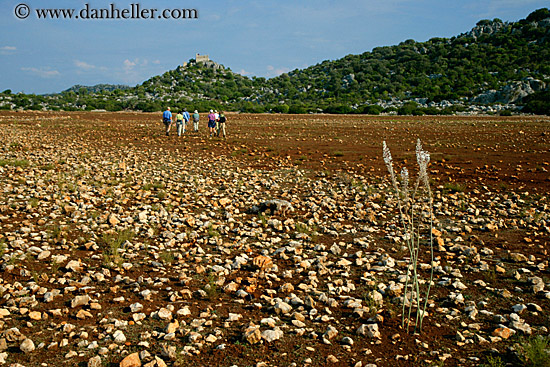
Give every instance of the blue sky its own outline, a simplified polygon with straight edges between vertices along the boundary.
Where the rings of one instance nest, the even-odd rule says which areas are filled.
[[[379,46],[394,45],[408,39],[425,41],[433,37],[451,37],[468,31],[481,19],[499,18],[505,21],[515,21],[525,18],[531,11],[550,5],[547,0],[330,0],[97,0],[0,0],[0,91],[7,89],[18,92],[43,94],[59,92],[76,84],[93,85],[100,83],[136,85],[151,77],[172,69],[195,57],[195,53],[209,54],[210,58],[243,75],[272,77],[291,70],[304,68],[328,60],[335,60],[350,54],[359,54]],[[111,3],[121,10],[138,3],[141,8],[172,9],[197,9],[198,19],[99,20],[95,19],[38,19],[35,9],[48,8],[84,9],[87,2],[94,9],[109,8]],[[14,15],[18,4],[27,4],[30,10],[28,18],[21,20]]]

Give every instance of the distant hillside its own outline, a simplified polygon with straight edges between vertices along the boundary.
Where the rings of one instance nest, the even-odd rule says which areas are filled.
[[[98,85],[90,86],[76,85],[71,87],[61,93],[67,92],[71,92],[80,93],[84,91],[88,93],[98,93],[106,91],[123,90],[131,89],[132,87],[126,85],[122,85],[116,84],[118,85],[106,84],[96,84]]]
[[[492,113],[526,112],[550,115],[550,11],[543,7],[517,22],[504,22],[500,19],[482,20],[470,31],[451,38],[433,38],[425,42],[407,40],[395,46],[380,47],[359,55],[349,55],[335,61],[325,61],[305,69],[298,69],[271,79],[245,77],[203,56],[197,61],[193,59],[175,69],[153,77],[136,87],[101,85],[90,87],[76,86],[58,95],[48,97],[5,93],[0,94],[0,109],[16,108],[37,109],[90,109],[159,111],[166,107],[206,110],[211,108],[252,112],[280,112],[301,113],[312,112],[377,114],[381,112],[405,114]]]
[[[263,78],[248,78],[234,72],[220,64],[214,62],[204,63],[197,63],[191,60],[186,66],[182,66],[150,79],[133,89],[137,110],[152,111],[161,109],[168,105],[180,105],[195,109],[206,110],[211,108],[222,109],[234,109],[238,104],[247,99],[256,89],[260,90],[267,81]]]
[[[366,52],[360,55],[350,55],[335,61],[326,61],[306,69],[293,71],[270,80],[271,92],[263,94],[259,100],[263,104],[282,100],[290,104],[300,102],[307,106],[361,105],[394,98],[405,101],[416,98],[437,102],[444,100],[462,100],[481,103],[515,103],[530,94],[547,90],[550,79],[550,12],[546,9],[540,9],[519,22],[505,23],[498,19],[481,21],[469,32],[450,39],[433,38],[426,42],[405,41],[396,46],[375,48],[372,52]]]

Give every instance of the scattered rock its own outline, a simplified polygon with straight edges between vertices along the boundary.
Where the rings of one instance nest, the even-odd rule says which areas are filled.
[[[119,367],[140,367],[141,365],[141,361],[139,355],[140,354],[136,352],[131,354],[127,356],[120,362]]]
[[[35,346],[34,342],[30,339],[29,340],[28,338],[23,340],[19,347],[22,352],[26,354],[33,352],[35,350]]]
[[[249,343],[251,344],[255,344],[259,342],[261,340],[262,336],[259,326],[251,326],[247,327],[244,333],[243,338],[245,340]]]
[[[71,307],[74,308],[86,305],[89,303],[90,299],[91,298],[87,295],[82,295],[84,296],[76,296],[71,302]]]

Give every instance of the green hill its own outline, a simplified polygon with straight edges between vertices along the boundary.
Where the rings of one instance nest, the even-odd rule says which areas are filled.
[[[161,111],[166,105],[204,111],[212,108],[250,112],[278,112],[379,113],[383,111],[404,114],[426,114],[453,113],[459,111],[501,113],[515,111],[550,114],[550,11],[543,7],[517,22],[504,22],[500,19],[482,20],[470,31],[451,38],[433,38],[425,42],[407,40],[395,46],[380,47],[358,55],[349,55],[334,61],[324,61],[308,68],[295,70],[270,79],[244,77],[213,61],[199,62],[193,60],[161,75],[156,76],[133,88],[87,87],[76,86],[58,95],[44,96],[0,94],[0,108],[53,109],[90,109]]]
[[[289,104],[301,103],[307,107],[342,109],[346,106],[364,105],[393,97],[402,100],[417,98],[438,102],[445,100],[466,100],[472,102],[521,102],[522,93],[518,91],[519,87],[530,88],[535,92],[541,92],[548,87],[550,70],[550,12],[546,9],[540,9],[521,21],[514,23],[505,23],[498,19],[481,21],[469,32],[450,39],[434,38],[426,42],[405,41],[396,46],[376,48],[360,55],[349,55],[337,61],[326,61],[303,70],[296,70],[272,79],[267,82],[276,92],[262,95],[260,102],[267,103],[283,100]],[[514,89],[520,95],[513,95],[514,91],[489,94],[491,90],[499,91],[519,82],[530,86],[521,85]]]
[[[118,85],[106,84],[96,84],[98,85],[91,86],[75,85],[62,92],[67,93],[71,92],[80,93],[98,93],[106,91],[123,90],[130,89],[130,86],[117,84]]]

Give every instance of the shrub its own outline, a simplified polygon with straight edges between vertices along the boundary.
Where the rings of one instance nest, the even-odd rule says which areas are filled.
[[[418,109],[418,105],[416,102],[410,101],[411,102],[406,102],[403,106],[398,109],[398,114],[401,115],[413,115],[416,110]]]
[[[510,110],[502,110],[504,111],[500,111],[499,115],[502,116],[512,116],[512,111]]]
[[[549,340],[550,338],[539,335],[538,336],[534,336],[523,342],[522,342],[520,346],[523,352],[522,355],[522,361],[525,366],[540,367],[549,367],[550,363]]]
[[[288,113],[293,114],[303,114],[307,113],[307,111],[305,107],[300,105],[293,105],[289,107],[289,109]]]
[[[349,105],[345,105],[339,104],[341,105],[331,105],[325,108],[324,111],[325,113],[334,114],[349,114],[353,112],[353,110]]]
[[[524,98],[522,101],[524,105],[522,112],[543,115],[550,115],[550,92],[537,92],[533,94]]]
[[[440,114],[440,110],[438,108],[434,107],[428,107],[421,110],[427,115],[436,115]]]
[[[535,21],[539,21],[547,18],[550,17],[550,10],[547,8],[541,8],[531,13],[527,16],[526,21],[531,22]]]
[[[365,106],[361,109],[361,113],[364,114],[374,115],[378,115],[384,110],[381,106],[375,105],[367,105],[369,106]]]
[[[272,109],[273,112],[278,113],[285,113],[285,114],[289,112],[289,106],[285,104],[281,104],[274,106]]]

